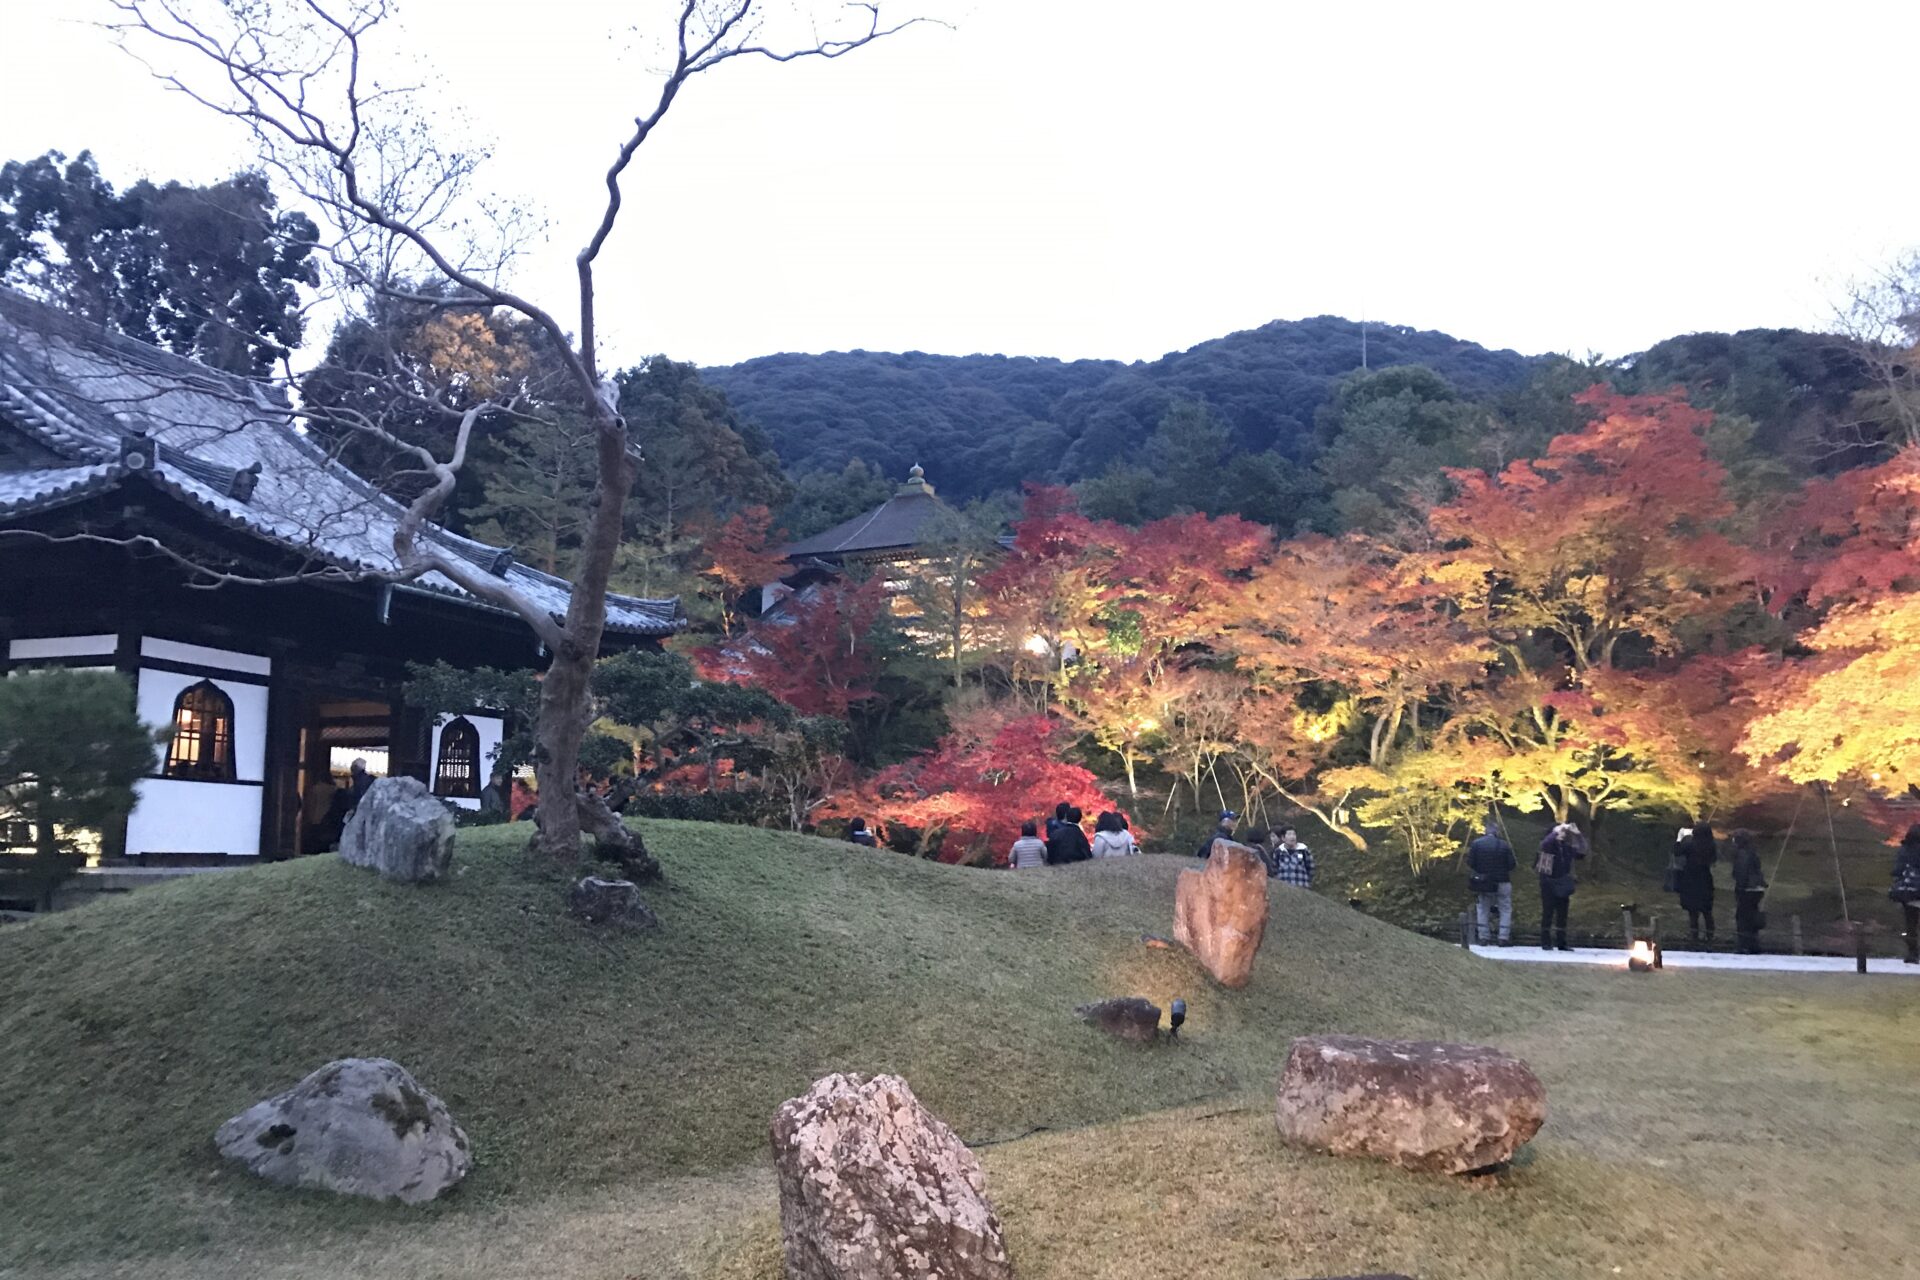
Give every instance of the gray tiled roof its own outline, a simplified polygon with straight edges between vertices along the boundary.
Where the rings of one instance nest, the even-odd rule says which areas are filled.
[[[0,473],[0,517],[74,500],[131,479],[120,461],[127,438],[143,432],[158,444],[157,463],[141,478],[192,504],[214,520],[241,528],[320,566],[377,574],[397,567],[392,541],[402,506],[338,463],[296,429],[284,405],[270,389],[95,328],[7,289],[0,289],[0,415],[71,465]],[[686,624],[678,602],[608,594],[607,629],[632,634],[667,635]],[[558,617],[566,611],[571,584],[523,565],[509,564],[501,576],[508,584]],[[495,564],[502,551],[432,525],[426,535],[483,569]],[[418,578],[412,586],[492,609],[437,572]]]
[[[786,558],[829,557],[844,555],[868,554],[905,549],[919,544],[922,531],[943,506],[930,490],[899,493],[874,509],[819,534],[783,547],[779,553]]]

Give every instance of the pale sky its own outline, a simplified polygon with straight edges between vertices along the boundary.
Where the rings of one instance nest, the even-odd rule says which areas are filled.
[[[633,170],[626,214],[602,263],[603,323],[614,365],[657,351],[711,365],[773,352],[851,348],[1146,359],[1267,320],[1331,313],[1446,331],[1493,347],[1623,355],[1679,332],[1823,324],[1844,282],[1920,242],[1920,167],[1911,162],[1920,3],[1484,3],[1186,0],[915,0],[954,28],[921,27],[832,63],[730,65],[690,87]],[[667,4],[644,0],[397,0],[405,22],[390,55],[440,77],[433,113],[494,144],[484,188],[545,214],[553,238],[535,249],[516,282],[569,319],[571,259],[596,216],[600,174],[649,91]],[[144,176],[209,181],[247,164],[246,138],[155,84],[87,22],[96,0],[0,0],[0,159],[91,148],[116,186]]]

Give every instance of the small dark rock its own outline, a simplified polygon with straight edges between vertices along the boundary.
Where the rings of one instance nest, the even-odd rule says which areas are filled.
[[[657,927],[658,919],[641,899],[637,885],[627,880],[608,880],[586,875],[572,886],[568,898],[569,911],[574,917],[593,924],[602,924],[631,929]]]
[[[1143,998],[1123,996],[1076,1007],[1075,1011],[1078,1016],[1118,1038],[1138,1042],[1151,1042],[1157,1038],[1161,1012],[1158,1006]]]

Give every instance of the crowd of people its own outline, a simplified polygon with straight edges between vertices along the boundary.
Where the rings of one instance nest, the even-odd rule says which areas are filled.
[[[1520,863],[1496,815],[1488,815],[1482,831],[1465,850],[1470,889],[1474,896],[1474,936],[1481,945],[1511,946],[1513,931],[1513,880]],[[1716,936],[1714,867],[1720,862],[1720,845],[1709,820],[1679,830],[1669,861],[1664,888],[1675,895],[1688,920],[1689,947],[1713,946]],[[1573,822],[1556,823],[1541,843],[1535,865],[1541,900],[1540,948],[1571,951],[1567,936],[1568,906],[1577,886],[1576,863],[1587,855],[1587,841]],[[1739,828],[1728,839],[1734,906],[1735,950],[1742,954],[1759,954],[1767,917],[1763,908],[1768,885],[1755,832]],[[1920,964],[1920,823],[1909,828],[1896,852],[1889,897],[1901,905],[1904,919],[1905,963]]]
[[[1044,823],[1044,837],[1039,823],[1027,820],[1009,850],[1007,864],[1013,870],[1024,870],[1101,858],[1134,856],[1142,852],[1124,813],[1103,812],[1096,816],[1090,841],[1086,833],[1084,811],[1062,802]],[[1268,877],[1296,887],[1311,888],[1315,867],[1312,853],[1293,826],[1253,829],[1243,836],[1237,835],[1238,813],[1222,809],[1214,827],[1195,852],[1199,858],[1210,857],[1215,839],[1225,839],[1252,848],[1266,866]]]
[[[1124,813],[1098,813],[1089,839],[1083,811],[1062,801],[1044,822],[1026,820],[1008,852],[1007,867],[1021,871],[1142,852]],[[1490,814],[1464,851],[1470,891],[1474,897],[1473,936],[1482,945],[1513,945],[1513,884],[1521,864],[1497,814]],[[1714,868],[1720,860],[1720,845],[1710,821],[1679,829],[1664,883],[1687,915],[1690,946],[1712,946],[1716,937]],[[1568,930],[1569,904],[1578,887],[1577,864],[1588,855],[1588,841],[1575,822],[1557,822],[1540,842],[1534,864],[1541,906],[1540,948],[1571,952]],[[1253,829],[1239,836],[1237,812],[1221,809],[1216,824],[1195,851],[1195,857],[1208,858],[1217,839],[1250,846],[1266,866],[1268,877],[1294,887],[1312,888],[1315,871],[1313,854],[1293,826]],[[1756,835],[1741,828],[1729,836],[1736,951],[1757,955],[1767,919],[1763,906],[1768,887]],[[1920,823],[1909,827],[1896,853],[1889,896],[1903,908],[1906,964],[1920,964]],[[876,841],[863,818],[851,821],[847,839],[871,847]]]

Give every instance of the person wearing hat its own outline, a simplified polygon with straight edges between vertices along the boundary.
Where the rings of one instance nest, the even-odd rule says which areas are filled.
[[[1196,857],[1203,859],[1210,857],[1213,844],[1216,839],[1234,840],[1235,824],[1239,815],[1233,811],[1224,809],[1220,811],[1216,829],[1204,840],[1196,851]]]

